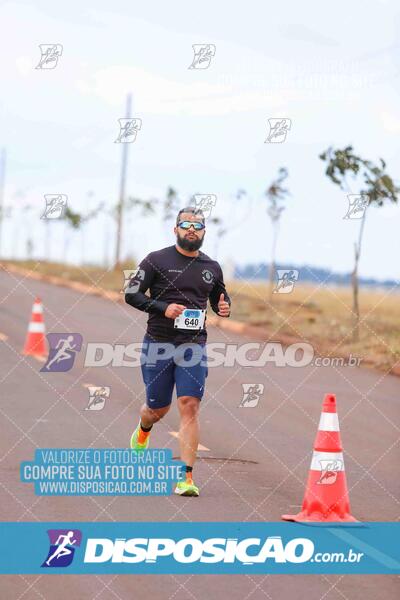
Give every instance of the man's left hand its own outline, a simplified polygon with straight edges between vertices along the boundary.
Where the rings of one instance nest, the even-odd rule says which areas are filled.
[[[228,317],[230,313],[230,307],[229,303],[225,301],[224,297],[224,293],[221,293],[220,298],[218,304],[218,315],[224,317]]]

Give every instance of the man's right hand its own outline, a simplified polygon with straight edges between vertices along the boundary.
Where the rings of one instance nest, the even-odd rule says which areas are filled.
[[[186,306],[174,303],[170,304],[169,304],[164,314],[168,318],[174,319],[180,315],[186,308]]]

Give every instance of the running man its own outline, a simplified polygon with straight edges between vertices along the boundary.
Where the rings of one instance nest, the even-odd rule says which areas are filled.
[[[73,336],[69,335],[66,339],[60,339],[57,344],[55,349],[58,351],[48,363],[45,367],[48,371],[53,363],[57,363],[57,364],[63,360],[71,359],[71,354],[67,351],[73,351],[76,346],[70,343],[73,341]]]
[[[54,553],[50,556],[46,562],[49,567],[51,561],[55,558],[59,558],[66,555],[71,554],[71,550],[66,546],[71,545],[72,547],[77,540],[73,539],[74,531],[70,531],[65,535],[60,535],[55,543],[57,547]]]
[[[144,278],[138,282],[138,292],[125,294],[126,303],[149,314],[146,333],[143,340],[142,361],[142,374],[146,389],[146,403],[141,407],[139,423],[131,437],[131,449],[142,450],[148,448],[151,429],[170,409],[173,391],[175,384],[180,418],[179,438],[181,459],[185,464],[186,480],[178,482],[174,493],[186,496],[199,496],[199,491],[193,480],[192,473],[199,441],[199,429],[198,414],[208,372],[206,350],[207,333],[205,324],[208,299],[213,311],[221,317],[229,317],[231,302],[225,288],[222,271],[219,263],[200,251],[205,235],[205,219],[202,211],[193,207],[186,207],[179,211],[174,229],[176,244],[151,253],[141,262],[139,268],[144,274]],[[175,349],[172,356],[165,351],[165,358],[160,358],[161,345]],[[144,293],[150,288],[150,297]],[[189,362],[186,358],[189,349]]]

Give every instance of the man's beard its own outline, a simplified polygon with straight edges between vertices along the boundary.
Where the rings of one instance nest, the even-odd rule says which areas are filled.
[[[177,244],[183,249],[189,251],[195,251],[199,249],[202,245],[203,244],[204,236],[201,238],[195,238],[191,240],[182,236],[181,237],[178,231],[177,236]]]

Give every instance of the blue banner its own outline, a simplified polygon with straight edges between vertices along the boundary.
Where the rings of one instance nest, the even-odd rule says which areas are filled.
[[[247,523],[219,522],[166,523],[162,522],[80,522],[60,523],[2,522],[1,526],[0,549],[1,555],[0,574],[42,574],[49,573],[72,574],[263,574],[300,574],[326,573],[349,574],[400,574],[400,523],[311,524],[251,522]]]

